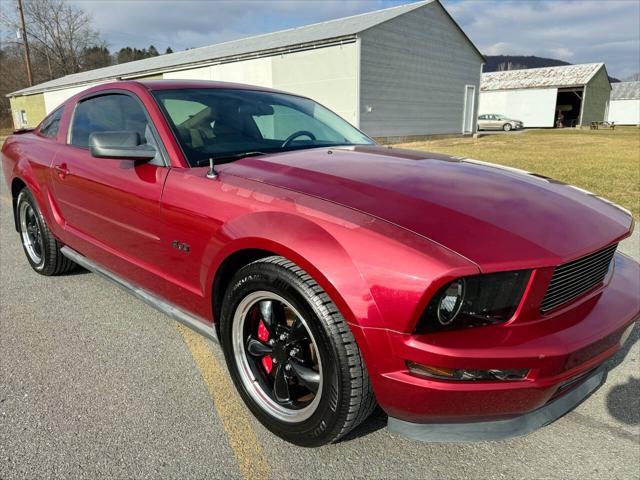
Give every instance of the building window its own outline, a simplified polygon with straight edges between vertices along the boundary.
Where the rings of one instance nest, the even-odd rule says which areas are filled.
[[[24,110],[20,110],[18,113],[18,121],[19,125],[18,126],[19,128],[23,128],[27,126],[27,112]]]

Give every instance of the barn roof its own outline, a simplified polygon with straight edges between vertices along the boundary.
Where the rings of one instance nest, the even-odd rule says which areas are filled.
[[[485,73],[482,74],[481,85],[481,91],[554,87],[561,88],[573,87],[586,85],[604,65],[603,63],[571,65],[563,66],[513,70]]]
[[[309,44],[352,36],[431,3],[437,0],[424,0],[417,2],[371,12],[280,31],[164,55],[69,75],[11,93],[9,96],[35,93],[110,79],[142,74],[149,74],[188,65],[206,64],[208,62],[227,59],[233,61],[235,57],[273,51],[297,45]]]
[[[640,99],[640,81],[630,81],[628,82],[621,82],[612,84],[611,100],[623,100]]]

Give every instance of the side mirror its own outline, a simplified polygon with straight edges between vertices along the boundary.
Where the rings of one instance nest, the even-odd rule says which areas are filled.
[[[146,161],[151,160],[156,157],[156,149],[150,145],[146,144],[142,144],[139,133],[134,131],[113,131],[109,132],[101,132],[91,133],[89,137],[89,146],[92,156],[97,158],[118,159],[142,160]]]

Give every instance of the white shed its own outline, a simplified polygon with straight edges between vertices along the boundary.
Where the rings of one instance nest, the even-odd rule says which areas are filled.
[[[612,84],[612,89],[608,114],[608,121],[621,125],[640,125],[640,81],[631,81],[629,82],[621,82]]]
[[[382,10],[232,41],[74,74],[9,94],[16,119],[23,113],[33,127],[43,116],[72,95],[94,84],[117,79],[153,78],[158,79],[193,79],[237,82],[274,88],[310,97],[325,105],[372,136],[389,140],[438,134],[474,133],[481,67],[485,59],[438,0],[425,0]]]
[[[479,114],[499,114],[522,121],[525,127],[546,127],[587,125],[591,122],[605,120],[611,87],[605,66],[601,63],[504,71],[484,73],[481,81]]]

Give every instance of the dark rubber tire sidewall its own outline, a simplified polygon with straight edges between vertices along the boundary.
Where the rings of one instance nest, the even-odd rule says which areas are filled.
[[[275,264],[256,262],[240,270],[231,282],[224,299],[221,320],[221,339],[228,367],[234,382],[243,400],[261,423],[274,433],[288,441],[303,446],[317,446],[333,441],[339,437],[347,412],[341,412],[340,408],[344,401],[345,390],[344,379],[345,373],[337,362],[340,357],[336,344],[329,331],[325,328],[326,313],[313,302],[318,298],[312,295],[310,301],[309,297],[310,293],[294,274]],[[322,363],[323,386],[320,401],[314,413],[307,419],[298,423],[288,423],[274,418],[265,412],[252,398],[241,379],[231,345],[231,329],[234,313],[241,300],[251,293],[260,290],[273,292],[287,300],[305,319],[314,336]]]
[[[64,256],[60,251],[61,245],[53,235],[50,230],[34,197],[29,189],[25,187],[19,192],[16,203],[16,211],[20,240],[24,252],[27,259],[33,270],[42,275],[49,276],[61,274],[74,269],[76,265],[69,259]],[[32,260],[26,249],[22,240],[21,224],[19,217],[20,205],[25,202],[28,203],[34,211],[43,240],[43,246],[41,254],[41,260],[38,264]]]

